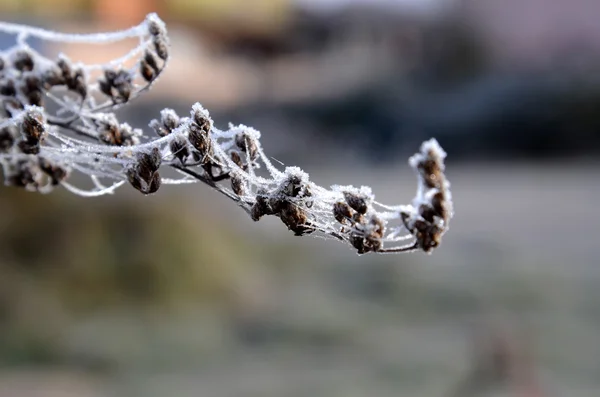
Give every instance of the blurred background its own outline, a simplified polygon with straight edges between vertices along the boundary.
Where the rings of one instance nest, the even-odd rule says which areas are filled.
[[[275,218],[254,223],[233,204],[201,185],[164,188],[158,195],[143,197],[127,186],[110,198],[84,199],[60,191],[44,196],[0,186],[0,396],[73,396],[342,397],[367,396],[468,397],[474,396],[571,397],[600,396],[600,273],[598,256],[600,172],[600,2],[591,0],[0,0],[0,19],[70,32],[94,32],[125,28],[139,23],[148,12],[157,12],[168,25],[173,60],[154,89],[118,114],[136,127],[143,127],[166,106],[185,114],[196,100],[208,108],[219,126],[242,122],[260,130],[266,152],[286,164],[302,166],[318,184],[370,184],[382,203],[409,203],[416,183],[406,161],[424,139],[436,137],[449,154],[447,168],[457,212],[442,246],[431,255],[357,256],[350,248],[321,239],[293,237]],[[75,59],[89,61],[119,57],[131,47],[122,46],[63,48]],[[0,34],[0,48],[11,46],[14,38]],[[40,42],[39,51],[57,51]]]

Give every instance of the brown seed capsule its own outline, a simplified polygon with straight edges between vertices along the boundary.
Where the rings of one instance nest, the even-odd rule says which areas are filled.
[[[148,182],[152,179],[153,175],[160,167],[162,159],[161,153],[159,148],[155,147],[150,153],[142,153],[138,154],[137,171],[141,178]]]
[[[84,72],[82,68],[75,69],[75,71],[71,79],[66,80],[67,86],[70,90],[76,93],[84,100],[87,96],[87,87],[86,80]]]
[[[155,79],[156,75],[154,70],[149,66],[145,59],[140,60],[140,65],[139,67],[140,73],[146,82],[151,82]]]
[[[251,216],[254,221],[258,221],[262,216],[266,215],[270,215],[275,214],[269,203],[269,199],[268,195],[264,192],[259,192],[256,196],[256,200],[251,209]]]
[[[207,131],[195,124],[190,124],[189,128],[188,139],[192,146],[199,152],[201,160],[204,164],[207,160],[212,154],[212,144]]]
[[[31,154],[35,155],[39,154],[40,150],[40,148],[39,141],[25,138],[24,138],[23,139],[19,141],[17,146],[21,151],[22,153],[27,154]]]
[[[435,211],[430,205],[426,204],[421,204],[419,207],[419,213],[423,219],[425,219],[428,223],[432,223],[434,222],[434,218],[436,215]]]
[[[436,214],[446,221],[448,220],[448,212],[446,208],[446,202],[444,193],[440,191],[441,192],[438,192],[432,197],[431,204]]]
[[[156,36],[153,38],[153,42],[155,51],[159,58],[165,61],[168,59],[168,47],[167,43],[163,37],[161,36]]]
[[[117,91],[119,98],[121,102],[127,102],[129,99],[133,91],[132,80],[132,75],[127,71],[122,69],[118,71],[118,72],[113,82],[113,86]]]
[[[18,132],[15,126],[9,125],[0,129],[0,153],[4,153],[9,151],[11,149],[15,142]]]
[[[40,169],[50,177],[52,186],[55,186],[59,184],[67,178],[68,174],[67,169],[44,158],[38,158],[38,162]]]
[[[0,82],[0,94],[6,96],[15,96],[16,94],[16,90],[14,82],[12,79],[2,79]]]
[[[157,62],[156,58],[153,53],[147,50],[145,52],[143,60],[153,71],[155,76],[156,76],[160,73],[160,69]]]
[[[333,207],[333,213],[335,218],[338,222],[342,224],[346,224],[349,219],[352,219],[352,211],[350,207],[345,203],[341,202],[336,202]]]
[[[164,109],[161,113],[161,121],[163,126],[170,132],[171,132],[176,128],[177,128],[180,122],[179,118],[177,114],[174,110],[170,109]]]
[[[68,58],[64,56],[60,56],[57,61],[56,64],[60,70],[61,71],[62,79],[65,81],[72,79],[72,67],[71,62]]]
[[[280,213],[280,218],[285,225],[297,235],[302,235],[307,234],[315,230],[312,228],[308,227],[307,223],[308,219],[306,212],[301,208],[297,205],[289,201],[285,201],[282,206],[283,207]]]
[[[62,76],[60,69],[55,66],[44,71],[42,75],[42,82],[44,90],[50,90],[52,87],[60,85],[65,84],[65,80]]]
[[[189,155],[189,151],[187,142],[183,137],[179,136],[170,142],[170,149],[174,156],[179,159],[182,165],[184,165]]]
[[[234,151],[233,150],[230,154],[231,159],[239,168],[244,169],[244,165],[240,156],[238,152]]]
[[[105,79],[103,78],[99,78],[97,82],[100,90],[102,93],[109,97],[115,102],[114,94],[112,90],[112,84]]]
[[[145,189],[144,188],[144,182],[140,176],[135,168],[128,168],[126,171],[126,175],[130,184],[136,189],[142,193],[146,193]]]
[[[157,135],[163,137],[169,134],[171,132],[170,131],[166,129],[162,123],[155,119],[153,119],[149,124],[150,127],[155,131]]]
[[[235,140],[236,144],[241,151],[248,154],[249,157],[252,161],[256,159],[258,151],[258,148],[255,139],[248,134],[244,132],[236,135]]]
[[[239,174],[235,173],[231,173],[230,175],[231,179],[231,184],[233,192],[238,196],[244,196],[245,194],[245,185],[244,181]]]
[[[365,214],[368,210],[368,205],[366,199],[357,195],[353,193],[348,192],[344,192],[344,197],[349,206],[360,214]]]
[[[35,141],[39,141],[44,137],[45,133],[45,122],[43,114],[37,110],[33,109],[28,111],[24,114],[23,119],[21,125],[21,132],[25,138]]]
[[[13,66],[21,72],[31,71],[34,67],[34,62],[32,54],[27,50],[22,50],[15,53],[13,61]]]
[[[155,172],[149,185],[147,192],[147,194],[152,194],[156,192],[160,187],[162,182],[161,178],[158,172]]]

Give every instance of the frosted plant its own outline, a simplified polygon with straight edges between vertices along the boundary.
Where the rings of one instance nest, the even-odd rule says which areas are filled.
[[[86,197],[105,195],[128,183],[143,194],[153,194],[163,185],[202,182],[235,202],[256,221],[267,215],[276,216],[296,235],[313,234],[334,238],[352,246],[361,254],[369,252],[388,253],[421,250],[428,253],[439,244],[453,214],[449,184],[444,175],[445,153],[434,139],[423,143],[419,152],[410,158],[409,164],[417,172],[417,194],[410,205],[389,206],[378,202],[369,187],[338,186],[322,187],[311,181],[308,174],[296,167],[276,168],[263,151],[258,130],[244,125],[231,125],[226,129],[216,128],[208,111],[198,103],[193,105],[189,115],[179,115],[171,109],[164,109],[149,124],[149,133],[119,121],[114,113],[115,109],[128,103],[152,87],[169,60],[169,42],[165,25],[155,14],[151,14],[140,24],[125,31],[86,35],[64,34],[8,23],[0,23],[0,31],[14,35],[15,45],[0,52],[0,163],[6,184],[44,193],[59,185],[75,194]],[[127,55],[101,65],[89,65],[74,62],[62,54],[51,60],[31,48],[27,40],[31,38],[60,43],[85,43],[91,45],[105,45],[132,38],[140,41]],[[74,182],[76,173],[90,179],[88,188]],[[165,178],[160,174],[166,166],[175,171],[176,178]]]

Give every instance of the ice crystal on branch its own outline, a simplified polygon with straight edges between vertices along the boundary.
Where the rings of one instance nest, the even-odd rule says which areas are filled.
[[[44,193],[59,185],[78,195],[87,197],[108,194],[127,183],[145,195],[156,193],[163,185],[202,182],[235,202],[256,222],[265,216],[277,216],[296,236],[318,234],[332,237],[348,244],[361,254],[370,252],[387,253],[421,250],[427,252],[438,246],[453,214],[449,184],[444,174],[445,153],[435,140],[426,141],[408,163],[417,173],[418,184],[416,196],[410,205],[389,206],[379,203],[369,187],[335,186],[328,188],[317,185],[299,167],[276,168],[263,151],[258,130],[244,125],[230,126],[223,130],[216,127],[208,111],[198,103],[193,105],[189,115],[179,115],[171,109],[163,109],[156,119],[150,121],[147,131],[136,129],[117,119],[113,110],[128,103],[149,89],[164,70],[169,58],[169,42],[165,25],[155,14],[150,14],[140,25],[119,32],[85,35],[65,34],[14,24],[0,23],[0,31],[14,35],[15,45],[0,52],[0,163],[6,184]],[[137,38],[139,43],[125,56],[102,65],[88,65],[73,61],[63,55],[51,60],[32,49],[27,42],[29,38],[64,43],[86,43],[92,45],[108,45],[121,40]],[[93,187],[83,188],[71,183],[71,177],[76,174],[89,177]],[[179,178],[171,179],[162,177],[162,170],[167,167],[175,170]]]

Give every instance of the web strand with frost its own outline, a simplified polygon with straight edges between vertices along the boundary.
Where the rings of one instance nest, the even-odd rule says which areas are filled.
[[[277,216],[296,236],[319,233],[349,244],[359,253],[391,253],[421,250],[428,253],[438,246],[453,214],[450,186],[444,174],[445,153],[434,139],[425,142],[408,163],[417,173],[417,193],[411,204],[390,206],[379,203],[369,187],[335,186],[328,188],[317,185],[298,167],[276,168],[262,149],[259,131],[244,125],[230,126],[225,131],[215,127],[208,111],[198,103],[193,105],[189,115],[181,116],[171,109],[164,109],[149,125],[150,134],[118,120],[113,111],[149,90],[164,70],[169,58],[169,41],[164,23],[152,13],[139,25],[119,32],[86,35],[58,33],[16,24],[0,23],[0,31],[14,35],[15,45],[0,52],[0,163],[6,184],[46,194],[59,185],[79,196],[90,197],[111,194],[118,188],[128,183],[143,194],[153,194],[163,185],[202,182],[235,202],[256,222],[264,216]],[[76,64],[63,54],[52,60],[31,48],[27,42],[31,38],[61,43],[84,43],[92,45],[105,45],[133,38],[139,42],[127,55],[101,65]],[[71,182],[76,173],[90,178],[91,187],[85,188]],[[160,173],[166,166],[176,171],[177,178],[163,178]]]

